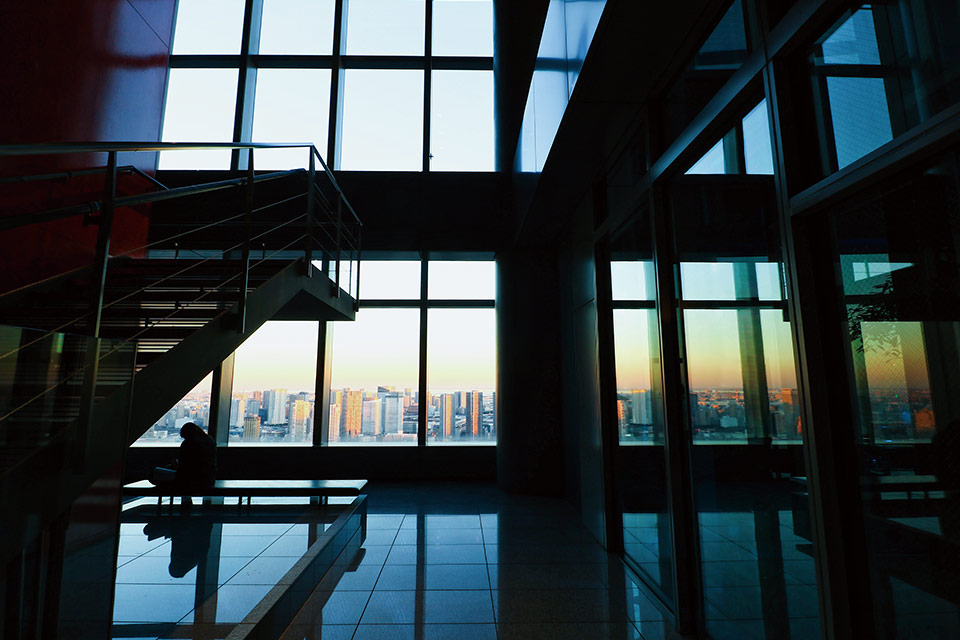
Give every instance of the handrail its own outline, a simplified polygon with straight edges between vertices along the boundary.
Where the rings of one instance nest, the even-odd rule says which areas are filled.
[[[324,261],[336,261],[335,284],[339,291],[339,266],[344,249],[350,253],[351,272],[354,252],[359,253],[359,232],[362,222],[346,198],[335,177],[315,146],[308,143],[242,143],[224,142],[202,143],[142,142],[76,142],[27,145],[0,145],[0,159],[7,157],[79,153],[108,153],[108,162],[106,167],[63,173],[67,177],[74,175],[103,172],[107,174],[107,192],[102,200],[83,203],[36,213],[0,218],[0,231],[100,211],[108,214],[118,208],[157,202],[239,186],[247,185],[246,212],[175,235],[175,239],[245,216],[248,236],[251,214],[267,207],[253,207],[251,196],[253,184],[304,173],[304,168],[256,175],[253,170],[255,149],[304,148],[309,149],[310,163],[306,193],[308,197],[304,261],[309,266],[316,227],[323,229],[323,235],[331,236],[324,227],[328,224],[337,225],[334,247],[324,247]],[[247,168],[245,176],[196,185],[168,188],[134,167],[129,168],[148,178],[165,190],[127,196],[117,197],[115,190],[115,176],[120,169],[115,162],[119,153],[140,151],[205,150],[212,149],[247,150]],[[109,241],[112,215],[101,215],[91,221],[101,226],[98,243],[95,271],[100,272],[98,289],[103,289],[107,263],[112,259],[138,250],[130,250],[118,255],[109,255]],[[119,301],[104,304],[101,293],[100,302],[94,304],[95,312],[92,330],[94,336],[99,335],[99,317],[103,309]],[[327,180],[327,192],[316,182],[315,163],[317,159]],[[328,219],[318,219],[312,205],[318,200]],[[89,312],[54,330],[61,329],[89,317]],[[344,204],[353,221],[347,225],[342,217]],[[59,174],[46,174],[41,176],[27,177],[22,180],[54,178]],[[20,293],[52,278],[18,288],[15,292]],[[170,237],[144,245],[148,247],[169,242]],[[328,198],[330,186],[335,191],[336,205]],[[248,273],[249,266],[244,259],[244,274]],[[275,228],[282,228],[302,215]],[[356,232],[347,227],[357,224]],[[254,239],[266,234],[260,233]]]
[[[0,184],[12,184],[45,181],[60,180],[67,180],[75,177],[100,173],[104,173],[107,169],[106,167],[97,167],[88,169],[68,170],[59,172],[44,174],[38,174],[22,176],[10,176],[0,177]],[[168,187],[140,169],[132,165],[125,165],[117,168],[117,173],[132,174],[136,174],[151,182],[165,191]]]
[[[244,184],[248,178],[244,177],[195,185],[167,189],[160,191],[116,198],[113,203],[116,208],[140,205],[192,195],[197,195]],[[80,215],[85,215],[97,212],[101,206],[101,201],[92,201],[84,203],[33,213],[8,216],[0,218],[0,232],[24,226],[63,219]],[[254,183],[272,180],[304,172],[301,168],[286,171],[260,175],[254,178]]]

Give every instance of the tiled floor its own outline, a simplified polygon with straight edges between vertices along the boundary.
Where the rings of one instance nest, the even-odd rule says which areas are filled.
[[[287,640],[452,639],[614,639],[657,640],[666,636],[668,627],[656,609],[624,572],[620,560],[605,553],[580,523],[575,511],[565,501],[505,495],[490,485],[371,485],[369,493],[368,535],[361,551],[339,581],[315,591],[284,636]],[[173,541],[143,534],[144,523],[123,525],[116,591],[114,637],[171,638],[223,638],[303,552],[311,538],[308,524],[259,520],[254,516],[213,525],[172,515]],[[189,540],[210,540],[193,545]]]
[[[409,487],[373,487],[370,493],[368,532],[363,554],[332,590],[316,590],[284,636],[285,640],[341,638],[356,640],[381,639],[563,639],[622,638],[654,640],[665,637],[667,627],[657,609],[624,574],[620,560],[605,553],[580,523],[575,511],[561,500],[508,496],[488,486]]]

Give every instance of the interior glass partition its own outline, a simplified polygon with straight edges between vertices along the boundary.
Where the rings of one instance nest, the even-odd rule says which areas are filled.
[[[853,420],[849,435],[856,440],[859,459],[845,462],[857,466],[870,575],[859,577],[872,602],[876,638],[953,638],[960,627],[960,410],[958,395],[960,363],[960,160],[954,152],[833,208],[825,221],[834,239],[834,270],[847,351],[844,355]]]
[[[616,455],[619,506],[623,522],[623,545],[626,558],[658,587],[659,597],[672,604],[674,590],[671,528],[668,513],[668,503],[658,322],[656,312],[656,289],[649,213],[643,209],[632,223],[613,238],[610,244],[610,260],[616,381],[618,444]]]
[[[806,475],[801,444],[803,438],[790,324],[786,316],[781,274],[780,233],[774,185],[771,175],[747,175],[741,156],[727,154],[726,175],[682,175],[671,181],[668,204],[674,221],[691,440],[694,498],[706,632],[713,638],[805,639],[819,637],[820,625],[812,544],[805,535],[807,497],[800,479]]]

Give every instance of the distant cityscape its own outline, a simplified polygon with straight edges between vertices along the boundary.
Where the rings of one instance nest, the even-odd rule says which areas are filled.
[[[374,390],[343,388],[330,391],[328,400],[329,420],[328,443],[354,443],[417,444],[419,393],[409,388],[399,390],[390,386],[379,386]],[[314,392],[289,392],[283,388],[232,394],[229,438],[231,442],[312,443],[316,406]],[[880,389],[870,391],[869,403],[862,403],[860,411],[868,413],[863,437],[875,443],[929,441],[936,429],[929,390]],[[495,393],[473,390],[429,395],[427,407],[427,441],[437,443],[496,442]],[[743,389],[699,389],[689,393],[694,443],[719,442],[732,443],[747,442],[747,415]],[[662,419],[654,415],[653,395],[649,389],[620,389],[617,394],[617,412],[621,443],[647,444],[662,441]],[[140,438],[140,443],[179,443],[179,428],[189,420],[206,429],[209,425],[210,393],[205,390],[189,393]],[[797,389],[783,388],[769,391],[770,436],[781,443],[800,443],[802,438],[802,424]]]
[[[374,390],[344,388],[330,391],[328,402],[329,444],[354,443],[417,444],[419,393],[408,388],[399,390],[391,386],[379,386]],[[312,443],[316,404],[315,393],[303,391],[290,393],[286,388],[233,393],[230,412],[229,440],[233,442]],[[495,393],[471,390],[429,395],[427,407],[427,440],[437,443],[496,442]],[[209,426],[210,392],[204,390],[190,393],[150,428],[140,439],[141,443],[178,443],[180,427],[190,420],[206,430]]]
[[[868,421],[874,432],[863,434],[867,439],[875,443],[896,442],[928,441],[936,430],[929,390],[919,390],[908,392],[902,389],[871,390]],[[691,391],[689,398],[694,443],[722,442],[727,443],[744,443],[748,440],[746,408],[743,389],[700,389]],[[662,418],[654,416],[652,395],[649,389],[620,389],[617,394],[617,411],[621,443],[635,443],[639,444],[662,443]],[[770,417],[769,436],[780,443],[800,443],[802,439],[802,422],[797,389],[783,388],[768,391],[769,413]]]

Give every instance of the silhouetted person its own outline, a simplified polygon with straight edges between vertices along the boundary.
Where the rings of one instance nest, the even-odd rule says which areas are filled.
[[[940,517],[941,532],[943,536],[956,540],[960,540],[960,420],[951,421],[944,429],[937,431],[932,441],[934,455],[935,471],[938,482],[942,485],[945,494],[945,498]]]
[[[180,435],[183,439],[177,461],[169,467],[159,467],[155,469],[153,483],[159,486],[168,486],[175,490],[196,490],[211,486],[216,479],[217,459],[216,442],[195,423],[187,422],[181,427]],[[185,498],[182,504],[190,505],[189,498]]]
[[[171,539],[170,563],[168,569],[170,576],[180,578],[186,575],[189,571],[198,566],[200,562],[205,561],[210,546],[212,530],[212,522],[204,518],[198,521],[194,518],[181,516],[177,517],[167,516],[153,521],[147,524],[143,531],[149,540],[164,537]]]

